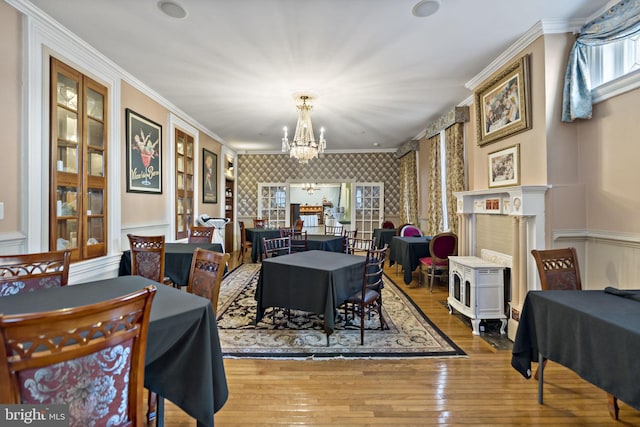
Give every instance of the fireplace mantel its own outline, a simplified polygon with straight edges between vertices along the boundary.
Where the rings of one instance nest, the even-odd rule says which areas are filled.
[[[505,215],[512,218],[513,233],[512,252],[511,296],[508,328],[509,338],[514,339],[520,312],[526,293],[530,290],[539,289],[535,262],[530,254],[531,249],[540,249],[545,247],[545,194],[550,187],[546,185],[539,186],[517,186],[459,192],[454,192],[457,202],[457,213],[459,217],[459,255],[476,255],[476,215]]]

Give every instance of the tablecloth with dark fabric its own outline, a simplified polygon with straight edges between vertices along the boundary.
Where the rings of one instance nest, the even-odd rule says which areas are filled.
[[[321,250],[333,252],[343,252],[343,240],[344,240],[342,236],[326,235],[307,235],[307,244],[308,250]]]
[[[313,250],[263,260],[255,297],[257,302],[256,324],[262,319],[266,308],[271,307],[278,307],[296,309],[324,315],[324,329],[329,336],[334,330],[334,318],[338,307],[351,295],[362,288],[365,257],[354,255],[324,251]]]
[[[149,324],[145,362],[145,387],[170,400],[198,421],[199,425],[214,426],[214,413],[223,407],[229,395],[215,316],[209,300],[136,276],[126,276],[110,279],[63,287],[44,289],[34,292],[0,298],[0,313],[13,314],[53,310],[95,303],[127,294],[151,284],[156,285],[157,291],[153,301]]]
[[[393,237],[397,235],[397,230],[395,229],[375,228],[373,231],[373,235],[376,239],[376,247],[380,249],[386,244],[391,248],[391,242]]]
[[[252,262],[256,262],[259,260],[263,250],[262,243],[262,238],[270,239],[279,237],[281,232],[277,229],[255,228],[246,228],[245,231],[246,235],[246,239],[252,243],[251,256]]]
[[[392,266],[397,263],[403,267],[405,284],[411,283],[412,279],[412,273],[419,264],[419,258],[430,256],[429,247],[429,243],[432,237],[431,236],[413,237],[407,237],[393,236],[390,248],[389,259],[389,265]]]
[[[640,301],[610,294],[603,291],[554,291],[530,291],[525,299],[512,351],[512,366],[526,378],[531,377],[531,362],[538,362],[538,352],[546,358],[569,368],[588,381],[633,407],[640,410],[640,340]]]
[[[208,250],[222,253],[223,249],[221,244],[217,243],[208,244],[204,243],[192,244],[194,243],[165,243],[165,276],[170,277],[173,282],[181,286],[186,286],[188,282],[193,254],[196,248],[200,248]],[[120,262],[118,276],[131,275],[131,252],[128,250],[123,252]]]

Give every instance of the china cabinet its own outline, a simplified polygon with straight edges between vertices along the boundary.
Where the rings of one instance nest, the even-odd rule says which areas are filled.
[[[106,239],[108,218],[107,205],[107,127],[108,93],[107,88],[76,70],[52,57],[50,64],[50,168],[50,207],[49,242],[50,250],[71,249],[73,261],[107,255]]]
[[[175,132],[176,150],[175,148],[176,157],[175,161],[176,167],[176,193],[175,198],[176,204],[175,209],[176,225],[175,236],[176,240],[188,238],[189,228],[193,223],[194,195],[194,137],[176,128]]]

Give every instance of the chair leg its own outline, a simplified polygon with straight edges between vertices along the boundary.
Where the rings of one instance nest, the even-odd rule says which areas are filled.
[[[147,408],[148,408],[146,416],[147,420],[147,426],[153,426],[155,425],[157,409],[157,395],[149,390],[148,393],[148,397]]]
[[[537,381],[538,379],[540,366],[539,364],[534,375],[534,379]],[[549,360],[545,359],[541,362],[543,365],[543,367],[546,367],[547,361]]]
[[[618,420],[619,418],[619,408],[617,400],[617,397],[609,393],[607,393],[608,405],[609,414],[613,420]]]
[[[429,288],[430,293],[432,293],[433,286],[435,281],[435,270],[433,267],[431,270],[430,286],[430,290]]]
[[[364,312],[365,308],[363,303],[360,307],[360,329],[361,341],[361,345],[365,344],[364,343]]]

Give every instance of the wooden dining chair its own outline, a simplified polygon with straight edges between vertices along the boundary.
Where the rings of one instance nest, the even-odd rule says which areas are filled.
[[[457,234],[450,232],[443,232],[433,236],[429,243],[429,252],[430,256],[419,258],[420,269],[419,280],[419,286],[423,281],[423,274],[429,278],[429,290],[431,294],[436,276],[441,277],[448,274],[449,266],[449,256],[453,256],[457,255],[457,247],[458,243]]]
[[[196,248],[193,256],[187,288],[187,292],[203,297],[210,300],[214,310],[217,314],[217,308],[221,282],[224,275],[225,267],[230,257],[228,253],[222,253]]]
[[[291,242],[289,237],[279,237],[277,238],[268,239],[266,238],[262,238],[263,248],[263,254],[264,258],[270,258],[283,255],[290,254],[291,252]]]
[[[365,255],[369,252],[375,248],[376,237],[368,238],[344,237],[347,243],[346,253],[354,255]]]
[[[35,291],[42,289],[67,285],[70,265],[71,250],[62,251],[0,256],[0,297]]]
[[[324,230],[324,234],[326,235],[330,235],[341,236],[343,227],[342,225],[333,226],[325,225]]]
[[[294,228],[296,231],[302,231],[304,225],[304,221],[300,219],[298,219],[295,221]]]
[[[345,226],[342,231],[342,236],[349,238],[356,238],[358,233],[358,229],[356,228],[352,230],[347,230]]]
[[[126,234],[129,240],[131,252],[131,274],[144,277],[151,280],[175,287],[180,287],[173,283],[170,278],[164,275],[165,263],[165,235],[155,236],[139,236],[131,234]]]
[[[253,220],[253,224],[254,228],[263,228],[266,226],[267,220],[262,218],[254,218]]]
[[[288,236],[290,239],[291,253],[303,252],[308,250],[308,231],[298,231],[296,230],[289,235]]]
[[[344,304],[344,310],[345,324],[349,321],[349,317],[348,313],[351,312],[351,318],[355,319],[356,312],[360,318],[360,325],[361,345],[364,345],[364,328],[365,318],[368,309],[372,308],[376,309],[379,317],[381,331],[386,326],[386,322],[383,316],[382,309],[383,269],[387,251],[387,244],[383,248],[377,249],[372,249],[367,251],[361,289],[347,298]]]
[[[215,227],[194,226],[189,229],[188,243],[212,243],[213,235],[214,235]]]
[[[243,263],[245,256],[247,252],[251,252],[253,246],[252,242],[247,239],[246,229],[244,221],[238,221],[240,229],[240,233],[241,241],[240,249],[238,257],[238,262]]]
[[[156,287],[149,286],[129,294],[92,304],[60,310],[0,316],[0,403],[7,404],[46,405],[67,404],[69,419],[66,425],[77,426],[102,425],[145,426],[143,395],[146,347],[149,318]]]

